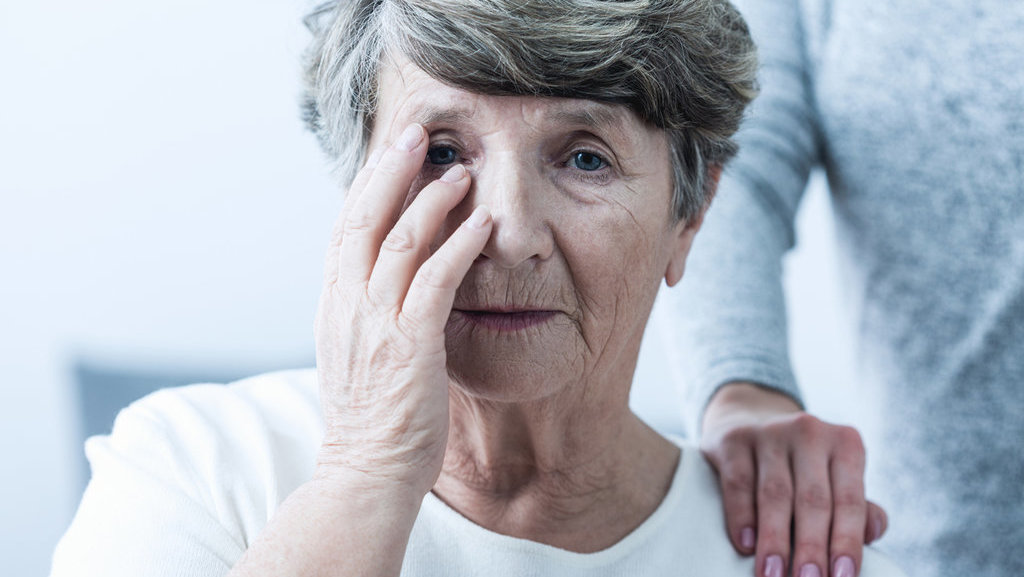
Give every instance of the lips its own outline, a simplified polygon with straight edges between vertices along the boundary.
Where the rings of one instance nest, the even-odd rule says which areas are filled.
[[[452,312],[459,313],[469,322],[475,325],[498,331],[517,331],[543,324],[559,313],[553,310],[474,310],[456,309]]]

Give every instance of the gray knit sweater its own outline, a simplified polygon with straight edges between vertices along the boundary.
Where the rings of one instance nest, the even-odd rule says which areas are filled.
[[[683,284],[665,296],[675,310],[675,345],[684,357],[692,422],[717,387],[731,380],[753,380],[799,396],[788,362],[780,258],[794,244],[794,216],[811,168],[823,166],[830,184],[846,296],[856,320],[858,385],[871,388],[882,429],[870,472],[870,492],[891,512],[891,533],[880,543],[912,576],[1024,576],[1024,2],[1016,0],[906,0],[902,1],[738,0],[760,47],[762,92],[739,136],[742,152],[729,168],[692,253]]]

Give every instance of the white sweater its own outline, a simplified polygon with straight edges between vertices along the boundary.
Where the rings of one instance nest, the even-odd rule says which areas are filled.
[[[230,385],[200,385],[160,391],[132,405],[118,416],[112,435],[91,438],[85,446],[94,474],[73,523],[57,548],[51,576],[220,576],[226,574],[273,515],[278,505],[312,474],[323,429],[314,370],[265,374]],[[685,445],[669,492],[654,513],[622,541],[601,552],[582,554],[492,532],[473,523],[431,494],[426,495],[411,535],[402,570],[402,576],[558,576],[683,575],[751,577],[753,558],[739,558],[727,540],[714,473],[695,448]],[[865,577],[898,576],[903,574],[876,552],[867,550],[861,574]]]

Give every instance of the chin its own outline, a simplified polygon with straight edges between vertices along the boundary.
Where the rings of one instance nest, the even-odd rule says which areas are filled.
[[[551,372],[542,370],[534,363],[518,363],[514,361],[474,363],[470,366],[463,366],[459,363],[449,362],[448,370],[452,385],[468,396],[482,400],[505,403],[524,403],[539,400],[553,395],[564,389],[567,384],[566,380],[553,376]]]
[[[455,386],[470,396],[497,402],[527,402],[552,396],[580,378],[584,359],[582,340],[573,323],[564,315],[531,326],[517,327],[509,331],[506,327],[477,322],[462,315],[452,315],[446,328],[447,364],[449,375]]]

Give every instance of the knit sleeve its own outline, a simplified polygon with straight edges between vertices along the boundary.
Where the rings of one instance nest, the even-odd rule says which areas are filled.
[[[810,172],[818,158],[818,137],[798,0],[751,0],[735,2],[746,18],[759,51],[761,91],[738,134],[740,153],[726,168],[715,199],[696,238],[682,283],[663,295],[672,318],[663,324],[675,368],[686,390],[686,423],[692,437],[697,438],[704,407],[720,386],[733,381],[751,381],[783,392],[800,402],[800,396],[788,358],[785,306],[781,282],[783,254],[794,245],[794,217]]]

